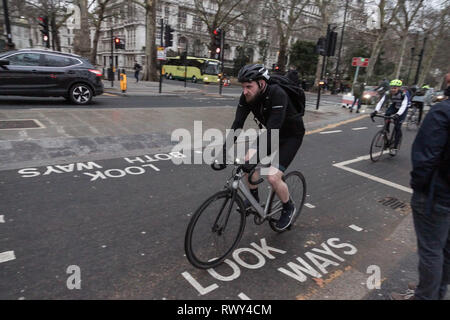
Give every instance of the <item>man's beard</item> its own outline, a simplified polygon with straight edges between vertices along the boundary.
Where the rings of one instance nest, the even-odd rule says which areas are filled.
[[[246,102],[249,104],[255,103],[259,98],[261,94],[261,92],[256,93],[254,96],[247,98],[249,97],[245,96]]]

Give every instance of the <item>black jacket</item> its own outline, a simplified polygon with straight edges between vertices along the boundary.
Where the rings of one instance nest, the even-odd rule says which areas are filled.
[[[450,183],[448,180],[448,176],[450,169],[450,149],[450,100],[445,100],[433,106],[425,118],[413,144],[412,151],[412,161],[413,169],[411,173],[411,186],[415,191],[427,194],[433,189],[433,202],[450,206]]]
[[[270,130],[275,129],[279,129],[280,138],[285,138],[304,134],[304,130],[302,117],[297,111],[295,107],[290,100],[288,95],[278,84],[268,84],[264,93],[260,96],[258,100],[251,104],[247,103],[243,94],[241,95],[238,107],[236,112],[235,119],[232,125],[232,129],[242,129],[246,119],[251,111],[256,118],[256,119],[264,125],[270,134]]]

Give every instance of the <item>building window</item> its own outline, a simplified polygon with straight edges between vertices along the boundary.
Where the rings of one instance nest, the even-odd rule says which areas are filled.
[[[178,28],[182,30],[185,30],[186,28],[187,15],[186,11],[182,10],[179,10],[178,15]]]

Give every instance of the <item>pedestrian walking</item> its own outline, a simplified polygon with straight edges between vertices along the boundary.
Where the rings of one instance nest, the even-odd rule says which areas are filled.
[[[365,87],[363,82],[359,83],[360,82],[356,82],[353,87],[353,90],[354,100],[351,107],[350,106],[350,111],[351,113],[356,102],[357,104],[357,108],[356,113],[359,113],[359,111],[361,107],[361,101],[362,95],[364,91]]]
[[[142,67],[136,60],[135,62],[134,69],[135,73],[136,83],[139,82],[139,74],[142,69]]]
[[[395,300],[440,300],[445,297],[450,279],[450,99],[450,72],[446,76],[447,88],[445,92],[447,99],[433,106],[426,116],[412,146],[412,161],[413,169],[411,173],[411,186],[413,190],[413,195],[411,201],[415,231],[416,232],[419,261],[418,269],[419,279],[417,286],[410,284],[406,293],[392,293],[391,298]]]

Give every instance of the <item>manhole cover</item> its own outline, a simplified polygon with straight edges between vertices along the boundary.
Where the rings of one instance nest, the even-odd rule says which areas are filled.
[[[42,126],[35,120],[0,120],[0,130],[15,129],[26,129],[41,128]]]

